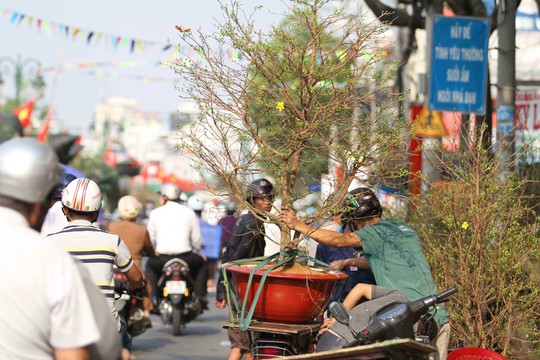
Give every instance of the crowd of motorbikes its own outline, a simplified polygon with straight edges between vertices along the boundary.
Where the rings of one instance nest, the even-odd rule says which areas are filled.
[[[336,347],[327,351],[336,350],[363,345],[367,345],[386,340],[397,339],[411,339],[421,343],[429,344],[429,336],[421,335],[415,330],[415,326],[421,319],[433,318],[429,310],[434,308],[439,304],[447,301],[449,297],[457,292],[457,288],[451,288],[438,294],[431,295],[407,302],[393,302],[375,312],[372,316],[368,325],[362,329],[355,329],[349,326],[352,317],[342,303],[334,302],[329,305],[329,311],[335,320],[348,326],[355,340],[349,343],[336,345]],[[252,352],[253,358],[259,360],[285,357],[309,353],[315,348],[318,336],[317,332],[300,333],[296,334],[279,331],[259,331],[255,329],[250,331],[250,336],[252,343]]]
[[[355,339],[353,342],[335,349],[371,344],[380,341],[398,338],[403,340],[407,338],[426,343],[425,337],[417,336],[413,330],[413,326],[421,319],[429,315],[429,310],[448,299],[458,289],[452,288],[441,293],[428,296],[408,302],[394,302],[374,313],[369,324],[363,329],[357,329],[349,328]],[[181,335],[185,324],[197,318],[203,311],[203,307],[194,292],[194,280],[190,277],[188,264],[181,259],[175,258],[166,263],[163,267],[161,276],[158,283],[157,305],[163,324],[172,326],[173,336]],[[258,329],[248,329],[251,341],[251,351],[253,358],[258,360],[284,357],[308,353],[314,350],[319,335],[318,331],[302,332],[292,332],[282,331],[277,327],[273,331],[271,327],[264,330]],[[141,335],[147,328],[145,323],[142,298],[134,294],[129,294],[126,290],[127,280],[121,271],[115,271],[116,308],[127,324],[129,333],[133,336]],[[336,302],[330,304],[328,308],[331,315],[337,321],[348,326],[351,322],[351,316],[343,304]]]

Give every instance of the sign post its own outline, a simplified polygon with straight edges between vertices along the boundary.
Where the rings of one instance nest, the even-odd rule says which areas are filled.
[[[422,135],[415,134],[411,138],[409,144],[409,161],[410,165],[409,186],[409,192],[415,196],[421,194],[422,156],[422,145],[423,139]],[[411,109],[410,120],[414,127],[419,116],[423,109],[423,106],[419,104],[412,104]]]
[[[433,15],[433,33],[431,46],[428,106],[428,110],[454,111],[482,115],[486,114],[486,95],[488,44],[490,25],[488,19],[468,17],[447,17],[439,15]]]

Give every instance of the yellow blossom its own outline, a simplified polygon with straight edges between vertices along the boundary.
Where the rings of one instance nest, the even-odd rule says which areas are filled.
[[[284,108],[284,103],[283,101],[280,101],[276,102],[276,108],[278,111],[282,111]]]
[[[470,224],[466,221],[464,222],[463,222],[461,227],[463,228],[461,229],[466,229],[464,230],[468,229],[469,225]]]

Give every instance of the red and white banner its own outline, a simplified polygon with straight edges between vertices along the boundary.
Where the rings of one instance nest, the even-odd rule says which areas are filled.
[[[515,149],[516,155],[520,156],[522,160],[528,163],[540,163],[540,89],[529,89],[531,90],[519,91],[516,93],[515,112]]]

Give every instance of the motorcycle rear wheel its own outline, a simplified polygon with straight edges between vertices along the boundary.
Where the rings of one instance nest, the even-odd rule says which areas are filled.
[[[173,306],[172,313],[172,321],[173,335],[176,336],[180,336],[182,333],[182,313],[181,309],[177,306]]]

